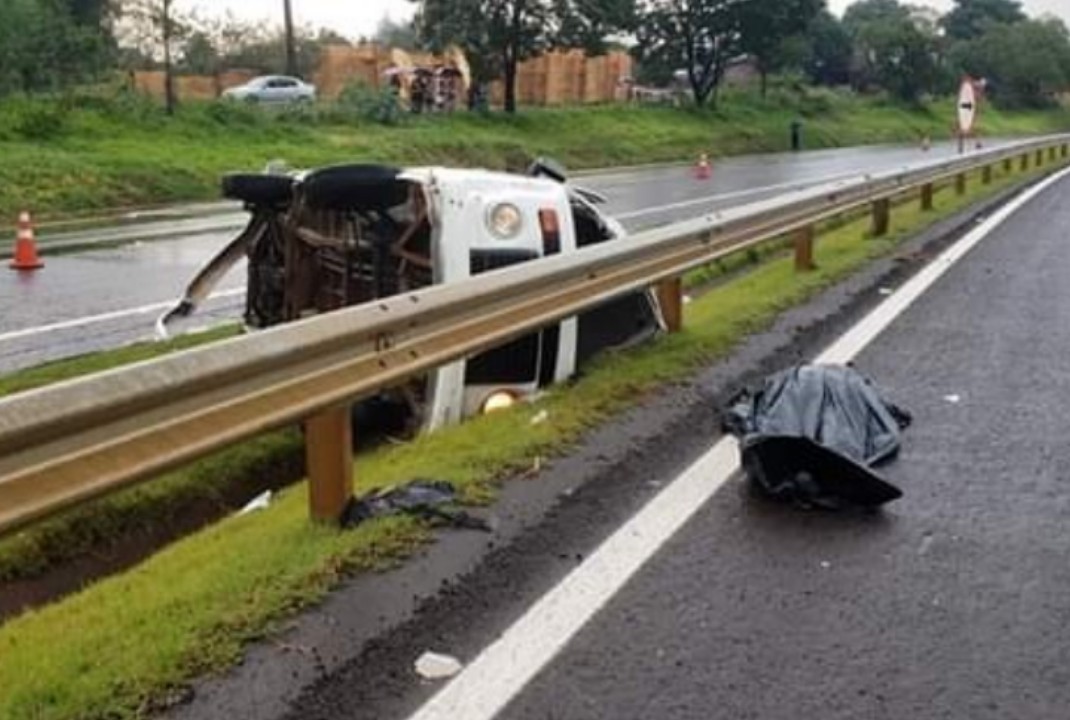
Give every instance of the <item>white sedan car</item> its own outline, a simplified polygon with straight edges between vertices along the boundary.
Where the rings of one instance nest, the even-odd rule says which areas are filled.
[[[261,76],[253,79],[243,85],[227,89],[223,94],[225,99],[241,100],[253,103],[280,103],[313,102],[316,97],[316,88],[312,85],[293,77],[279,76]]]

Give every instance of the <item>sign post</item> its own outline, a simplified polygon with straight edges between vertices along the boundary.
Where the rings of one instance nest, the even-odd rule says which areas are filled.
[[[967,76],[963,80],[960,87],[957,106],[958,120],[957,130],[959,149],[959,154],[964,154],[966,139],[973,134],[977,117],[978,103],[977,85],[973,79]]]

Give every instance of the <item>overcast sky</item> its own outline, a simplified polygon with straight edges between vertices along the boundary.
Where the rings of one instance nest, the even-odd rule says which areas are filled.
[[[296,19],[302,24],[328,27],[352,38],[372,34],[382,17],[389,15],[395,19],[406,19],[411,16],[415,4],[407,0],[292,0]],[[281,21],[283,1],[277,0],[178,0],[186,7],[196,7],[202,12],[209,14],[220,14],[229,10],[239,17],[246,19]],[[1032,16],[1047,13],[1059,14],[1070,23],[1070,0],[1024,0],[1024,7]],[[913,0],[919,4],[928,4],[946,11],[952,4],[952,0]],[[830,0],[830,7],[839,14],[852,0]]]

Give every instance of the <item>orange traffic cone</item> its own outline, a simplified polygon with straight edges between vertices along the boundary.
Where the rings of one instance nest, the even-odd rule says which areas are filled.
[[[25,271],[35,270],[43,267],[43,263],[38,256],[30,214],[24,211],[20,213],[14,255],[9,265],[10,269]]]
[[[711,167],[707,153],[701,153],[694,170],[696,179],[704,180],[711,178]]]

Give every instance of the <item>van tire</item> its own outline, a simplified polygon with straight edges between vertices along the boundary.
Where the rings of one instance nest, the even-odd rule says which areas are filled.
[[[277,206],[289,204],[292,198],[293,178],[284,175],[251,174],[245,173],[226,174],[222,181],[222,193],[225,198],[237,200],[256,206]]]
[[[407,183],[398,180],[401,169],[387,166],[364,164],[329,167],[315,171],[304,178],[300,186],[305,200],[311,207],[330,210],[370,209],[385,210],[401,204],[407,200],[409,191]]]

